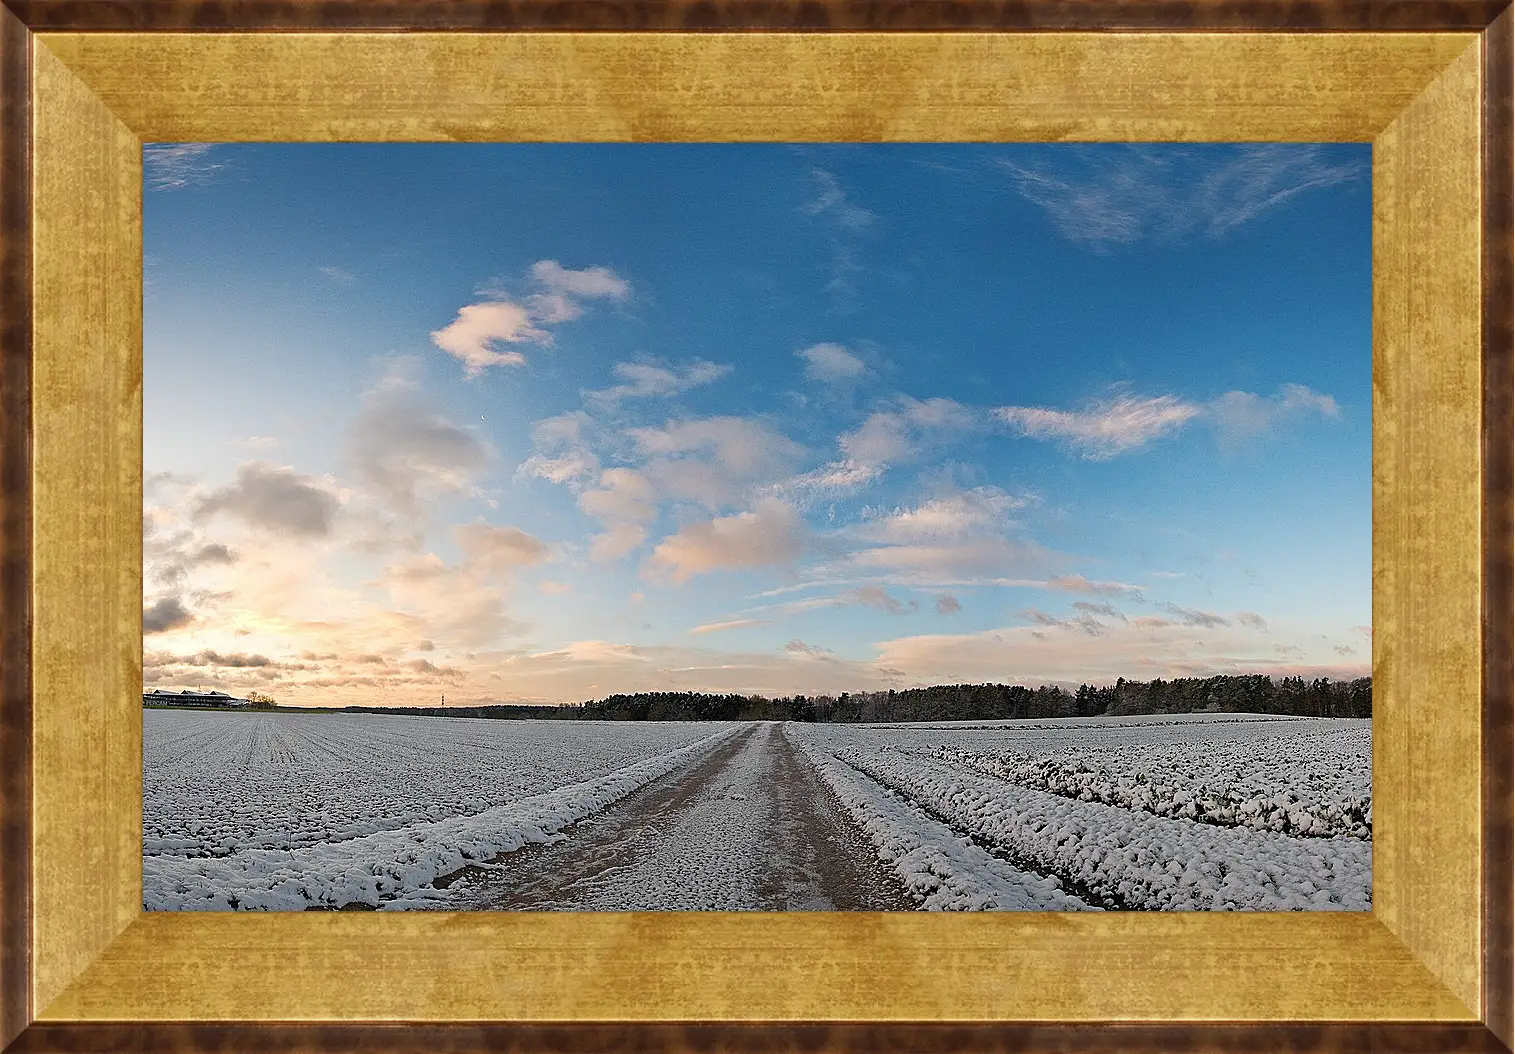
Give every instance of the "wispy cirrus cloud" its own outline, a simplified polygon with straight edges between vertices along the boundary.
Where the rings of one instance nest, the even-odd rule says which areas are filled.
[[[1034,157],[1001,158],[998,163],[1020,195],[1044,211],[1054,227],[1069,240],[1098,249],[1148,242],[1174,242],[1197,238],[1219,238],[1299,196],[1316,189],[1366,180],[1368,168],[1358,161],[1336,161],[1321,144],[1263,144],[1155,149],[1147,145],[1091,146],[1071,151],[1061,146],[1055,165],[1039,150]]]
[[[697,360],[682,367],[665,365],[658,361],[616,363],[611,370],[622,382],[608,388],[583,392],[586,401],[605,406],[629,399],[667,397],[709,384],[733,372],[733,366]]]
[[[217,160],[215,143],[181,143],[176,144],[145,144],[142,155],[145,187],[154,191],[171,191],[193,186],[204,186],[216,181],[226,170],[225,162]]]
[[[1199,421],[1211,425],[1223,444],[1232,445],[1273,435],[1280,427],[1312,416],[1337,417],[1341,411],[1333,398],[1297,383],[1283,384],[1272,397],[1234,390],[1201,404],[1175,395],[1140,396],[1121,390],[1072,410],[1038,407],[1008,406],[991,409],[990,417],[1008,426],[1014,434],[1033,439],[1057,441],[1089,461],[1103,461],[1146,447]]]
[[[1174,433],[1203,412],[1201,408],[1171,395],[1146,398],[1124,394],[1093,402],[1078,410],[1007,406],[992,410],[992,416],[1010,426],[1013,431],[1028,438],[1059,440],[1088,460],[1106,460],[1128,451],[1140,448],[1163,436]]]
[[[770,625],[772,620],[754,619],[736,619],[700,625],[688,630],[689,635],[704,635]]]
[[[826,287],[836,309],[846,311],[855,309],[859,295],[858,280],[864,270],[858,259],[861,239],[872,231],[877,221],[877,215],[850,198],[835,174],[822,168],[814,168],[809,172],[817,194],[802,207],[804,212],[827,225],[832,254],[831,265],[832,276]]]

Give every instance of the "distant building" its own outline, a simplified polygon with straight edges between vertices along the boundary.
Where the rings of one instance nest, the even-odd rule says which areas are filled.
[[[250,700],[233,696],[219,691],[201,692],[186,690],[174,692],[156,689],[143,693],[144,705],[181,706],[201,707],[210,706],[240,708],[252,706]]]

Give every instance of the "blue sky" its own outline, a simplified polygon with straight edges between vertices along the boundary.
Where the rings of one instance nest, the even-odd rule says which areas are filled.
[[[1351,145],[176,145],[145,148],[145,674],[148,684],[265,691],[289,703],[577,700],[648,688],[806,694],[961,681],[1080,684],[1237,671],[1361,676],[1370,655],[1370,196],[1368,147]]]

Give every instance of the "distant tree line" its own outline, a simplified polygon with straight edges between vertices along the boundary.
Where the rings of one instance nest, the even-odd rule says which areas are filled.
[[[534,718],[634,721],[771,720],[838,723],[1059,718],[1207,712],[1237,712],[1326,717],[1371,717],[1371,678],[1342,681],[1256,675],[1141,681],[1120,680],[1107,687],[1081,685],[1076,692],[1050,685],[1035,688],[997,684],[958,684],[909,689],[813,696],[798,695],[773,698],[758,695],[657,692],[612,695],[600,700],[555,706],[509,704],[447,707],[346,707],[347,711],[513,719]]]

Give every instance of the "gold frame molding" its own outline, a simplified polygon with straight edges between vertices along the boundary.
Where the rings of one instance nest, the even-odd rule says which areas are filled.
[[[410,1042],[381,1023],[469,1023],[473,1031],[429,1032],[432,1050],[482,1046],[771,1044],[901,1043],[1112,1048],[1284,1045],[1363,1050],[1421,1035],[1442,1050],[1509,1048],[1509,895],[1509,785],[1510,686],[1496,680],[1509,666],[1509,506],[1509,425],[1509,198],[1488,190],[1510,151],[1489,129],[1508,100],[1510,10],[1459,31],[1315,32],[310,32],[33,31],[26,23],[66,17],[39,3],[3,9],[8,176],[21,133],[30,173],[26,216],[0,191],[6,238],[28,240],[27,312],[0,315],[0,340],[29,349],[29,373],[7,358],[0,407],[30,415],[21,454],[17,426],[1,431],[0,501],[8,538],[24,537],[25,611],[0,594],[7,712],[0,764],[30,752],[25,868],[29,920],[22,956],[9,909],[5,990],[24,969],[23,1007],[10,1000],[0,1037],[22,1049],[241,1045],[248,1049],[384,1049]],[[1373,143],[1373,467],[1375,890],[1371,914],[333,914],[210,915],[141,912],[141,144],[148,141],[367,140],[1364,141]],[[374,1025],[316,1042],[297,1022]],[[1198,1031],[1089,1030],[1103,1021]],[[873,1029],[852,1033],[800,1028],[844,1021]],[[551,1030],[573,1023],[623,1030],[584,1034]],[[15,727],[14,695],[24,689],[26,728]],[[700,1033],[724,1022],[770,1029]],[[940,1027],[890,1034],[889,1023]],[[8,822],[3,853],[21,849]]]

